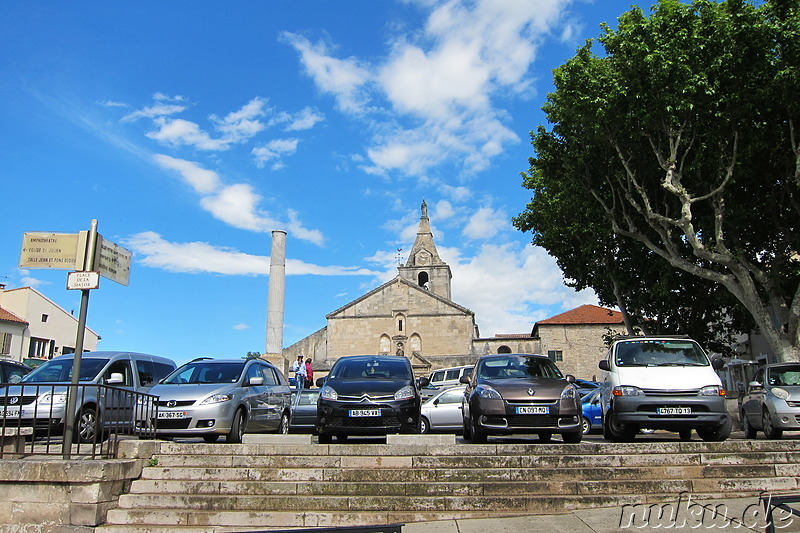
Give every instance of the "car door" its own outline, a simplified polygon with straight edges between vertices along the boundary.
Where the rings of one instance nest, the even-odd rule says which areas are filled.
[[[99,400],[104,426],[113,430],[129,427],[133,422],[136,403],[135,393],[137,384],[130,357],[125,356],[111,362],[106,368],[102,375],[102,384],[107,386],[100,388],[101,392]],[[122,381],[116,381],[121,375]]]
[[[289,408],[290,392],[287,386],[283,384],[277,375],[275,369],[270,366],[265,365],[261,365],[261,371],[264,377],[264,384],[267,391],[266,410],[265,423],[268,430],[277,430],[280,425],[281,416],[285,408]]]
[[[742,403],[742,411],[751,427],[757,428],[761,428],[761,414],[764,391],[765,368],[761,366],[756,373],[751,383],[756,382],[758,385],[747,383],[747,391]]]
[[[250,412],[250,418],[248,422],[248,430],[257,431],[263,431],[269,427],[268,416],[269,418],[269,388],[266,377],[263,372],[265,367],[257,362],[253,362],[247,367],[242,385],[243,401],[248,405]]]
[[[436,429],[447,428],[456,428],[462,426],[462,403],[464,392],[462,387],[450,388],[444,392],[433,402],[433,407],[429,410],[431,427]]]

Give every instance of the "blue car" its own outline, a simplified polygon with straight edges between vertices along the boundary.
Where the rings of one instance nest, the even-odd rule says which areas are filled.
[[[594,430],[602,430],[603,418],[602,408],[600,402],[600,390],[596,389],[583,396],[581,400],[582,406],[583,422],[583,434],[585,435]]]

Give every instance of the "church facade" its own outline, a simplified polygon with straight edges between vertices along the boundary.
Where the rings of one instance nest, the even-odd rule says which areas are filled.
[[[477,357],[474,342],[479,336],[474,312],[451,300],[451,269],[440,257],[434,242],[426,205],[423,201],[418,233],[405,265],[398,266],[398,275],[393,279],[327,315],[327,326],[283,350],[284,359],[293,360],[299,353],[312,358],[316,369],[329,368],[335,360],[344,355],[374,354],[406,356],[418,371],[449,364],[471,364]]]

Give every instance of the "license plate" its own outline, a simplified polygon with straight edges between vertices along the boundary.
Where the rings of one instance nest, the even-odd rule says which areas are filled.
[[[158,412],[158,419],[180,419],[185,418],[186,412]]]
[[[4,410],[0,409],[0,417],[19,417],[20,415],[20,410],[19,408],[13,409],[15,408],[8,408]]]
[[[549,414],[549,406],[524,406],[522,407],[516,407],[516,414],[526,414],[545,415]]]
[[[656,413],[659,415],[689,415],[692,413],[691,408],[687,407],[665,407],[661,408],[657,408]]]
[[[349,410],[349,417],[380,417],[380,409],[359,409],[357,410]]]

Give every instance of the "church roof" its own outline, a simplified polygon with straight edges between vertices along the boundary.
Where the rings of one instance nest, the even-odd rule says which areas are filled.
[[[569,311],[559,314],[547,319],[537,322],[537,325],[577,325],[600,324],[620,324],[624,322],[620,312],[598,306],[585,304]]]
[[[427,290],[409,281],[398,276],[343,306],[327,315],[325,319],[329,319],[349,308],[367,299],[383,290],[389,286],[396,283],[401,283],[457,309],[463,313],[474,316],[474,312],[469,309],[454,302]]]

